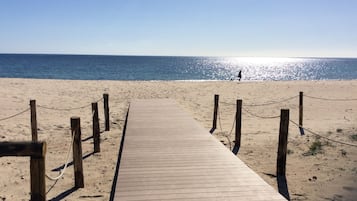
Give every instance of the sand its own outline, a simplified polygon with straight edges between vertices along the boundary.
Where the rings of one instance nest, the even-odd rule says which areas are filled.
[[[272,186],[277,189],[275,174],[279,126],[279,118],[263,119],[248,114],[245,110],[260,116],[279,116],[281,108],[290,109],[290,119],[298,123],[298,96],[300,90],[306,95],[334,99],[356,99],[352,101],[331,101],[304,97],[304,126],[321,135],[335,140],[357,145],[357,80],[345,81],[292,81],[246,82],[215,81],[207,82],[159,81],[161,82],[102,81],[37,80],[33,79],[13,79],[1,78],[0,83],[0,120],[29,108],[29,99],[35,99],[38,105],[37,110],[39,140],[47,142],[46,173],[52,176],[57,176],[59,171],[52,171],[65,163],[70,141],[70,117],[77,116],[81,117],[82,139],[90,138],[92,131],[90,103],[99,100],[104,92],[109,94],[111,126],[111,130],[101,134],[101,152],[93,154],[93,139],[82,141],[84,160],[83,159],[85,188],[73,190],[73,166],[69,166],[63,177],[56,182],[46,180],[47,200],[109,200],[126,111],[131,99],[164,98],[174,99],[209,131],[212,126],[213,100],[214,94],[220,94],[220,123],[214,134],[218,138],[229,148],[233,146],[234,130],[230,133],[234,119],[236,98],[242,99],[244,107],[242,125],[242,144],[237,156]],[[304,136],[300,136],[299,129],[290,122],[286,173],[291,200],[354,200],[357,196],[357,147],[345,145],[317,138],[306,131]],[[29,200],[30,194],[29,157],[0,157],[0,200]],[[30,113],[26,112],[18,116],[0,122],[0,141],[31,141]],[[103,102],[99,102],[100,125],[102,132],[104,129]],[[60,109],[88,106],[82,109],[64,111],[44,109],[38,106]],[[291,97],[295,98],[275,104],[260,106],[247,106],[283,100]],[[311,151],[313,144],[318,145],[321,141],[321,150]]]

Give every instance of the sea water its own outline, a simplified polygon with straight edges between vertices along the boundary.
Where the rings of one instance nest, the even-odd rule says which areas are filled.
[[[25,78],[58,79],[93,80],[197,80],[235,80],[239,71],[242,71],[242,81],[279,80],[320,80],[339,79],[344,80],[357,79],[357,58],[306,58],[240,57],[186,57],[164,56],[114,56],[92,55],[61,55],[39,54],[0,54],[0,77],[7,78]]]

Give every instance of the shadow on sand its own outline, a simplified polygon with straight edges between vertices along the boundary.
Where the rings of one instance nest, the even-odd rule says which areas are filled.
[[[49,200],[50,201],[59,201],[63,199],[69,195],[74,192],[78,189],[77,187],[73,187],[64,192]]]
[[[65,164],[64,164],[60,166],[51,170],[52,171],[60,171],[64,168]],[[90,153],[89,153],[83,156],[82,158],[83,160],[89,157],[90,156],[95,154],[96,153],[92,152]],[[72,166],[73,165],[73,161],[69,162],[71,163],[68,163],[67,167]]]

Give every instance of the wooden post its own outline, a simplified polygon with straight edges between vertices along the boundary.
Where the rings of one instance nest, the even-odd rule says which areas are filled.
[[[93,103],[92,103],[93,125],[93,131],[94,149],[94,153],[96,153],[100,152],[100,129],[99,125],[98,110],[98,106],[97,102]]]
[[[82,156],[81,137],[80,118],[78,117],[71,117],[71,126],[72,136],[75,135],[74,137],[73,148],[73,159],[74,169],[75,183],[75,187],[78,188],[84,188],[83,168],[82,160]]]
[[[36,100],[30,100],[31,119],[31,125],[32,141],[34,142],[38,141],[37,125],[36,108]]]
[[[104,108],[105,124],[105,131],[109,131],[110,130],[109,125],[109,94],[103,94],[104,104]]]
[[[280,120],[279,139],[278,153],[277,160],[277,176],[285,176],[286,168],[286,163],[287,145],[288,139],[289,119],[289,110],[287,109],[282,109],[281,111]]]
[[[46,192],[45,177],[45,164],[44,155],[41,154],[41,156],[31,156],[30,161],[31,193],[31,201],[43,200],[44,201],[46,200],[46,195],[45,197]],[[32,142],[37,142],[38,140],[37,124],[36,105],[36,100],[30,100],[31,122],[31,126]]]
[[[215,94],[214,99],[214,110],[213,117],[213,121],[212,130],[211,128],[210,133],[213,133],[214,131],[217,127],[217,118],[219,103],[219,95]]]
[[[235,134],[235,146],[240,147],[241,145],[241,129],[242,113],[242,100],[237,100],[236,103],[236,117]]]
[[[31,189],[31,201],[46,201],[46,192],[45,173],[45,156],[43,153],[43,156],[39,157],[31,156],[30,161]]]
[[[303,127],[303,92],[300,92],[299,95],[299,126],[302,127]]]
[[[46,201],[46,195],[45,172],[45,165],[46,143],[44,142],[0,142],[0,157],[7,156],[31,156],[30,163],[30,171],[31,201]]]

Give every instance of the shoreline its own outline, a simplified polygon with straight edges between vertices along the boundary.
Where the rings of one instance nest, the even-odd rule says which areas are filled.
[[[101,153],[90,155],[84,161],[84,172],[85,188],[76,190],[64,198],[68,200],[108,200],[115,168],[126,111],[131,99],[168,98],[174,99],[198,121],[208,132],[212,125],[213,99],[214,94],[220,94],[220,115],[221,124],[213,134],[228,148],[234,139],[234,132],[230,133],[234,115],[236,98],[242,98],[244,105],[267,103],[281,100],[298,95],[301,90],[307,95],[324,98],[337,99],[357,99],[357,80],[280,81],[239,82],[223,81],[190,82],[182,81],[123,81],[101,80],[66,80],[42,79],[0,78],[0,111],[0,119],[14,114],[27,107],[30,99],[36,99],[37,104],[57,108],[73,108],[88,104],[99,99],[103,93],[108,93],[111,123],[111,131],[102,133]],[[330,199],[353,200],[357,195],[357,148],[342,145],[316,138],[307,132],[301,137],[298,129],[292,123],[289,127],[289,139],[287,161],[287,180],[291,198],[298,200],[319,200]],[[242,143],[238,157],[277,190],[276,179],[270,176],[275,174],[276,155],[279,125],[279,119],[261,119],[243,112],[242,131]],[[304,100],[304,126],[334,140],[357,144],[357,140],[353,140],[351,136],[357,136],[357,101],[325,101],[306,98]],[[69,117],[74,116],[81,116],[83,138],[89,137],[91,132],[91,113],[90,108],[71,111],[54,111],[38,108],[38,117],[39,139],[47,141],[48,149],[46,160],[46,174],[57,175],[56,171],[50,170],[63,164],[70,140],[69,127]],[[29,159],[9,157],[1,157],[0,161],[1,165],[0,196],[10,200],[29,199]],[[14,118],[0,122],[0,128],[4,131],[0,135],[1,141],[31,140],[29,117],[27,113]],[[281,108],[290,108],[290,119],[297,122],[298,118],[298,97],[282,103],[255,107],[246,107],[251,113],[263,116],[274,116],[279,114]],[[56,197],[73,186],[73,172],[71,167],[48,194],[48,200]],[[91,154],[93,145],[89,141],[83,143],[83,155]],[[322,147],[313,155],[307,155],[313,143],[319,141]],[[47,181],[47,190],[54,184]],[[99,111],[100,119],[104,119],[103,114]],[[102,131],[104,127],[102,120],[100,126]],[[101,110],[103,106],[101,102],[99,108]]]

